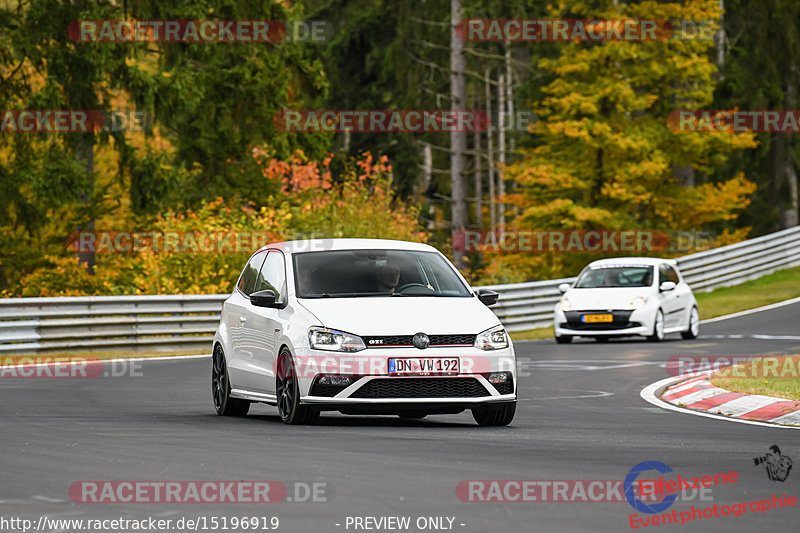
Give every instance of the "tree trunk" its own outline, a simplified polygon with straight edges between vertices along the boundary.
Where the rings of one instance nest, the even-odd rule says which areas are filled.
[[[496,211],[495,178],[495,165],[493,141],[493,121],[491,120],[492,110],[492,101],[490,79],[490,72],[488,68],[485,71],[485,88],[486,110],[489,115],[489,122],[487,132],[487,142],[488,170],[487,175],[489,194],[490,229],[494,230],[497,222]]]
[[[725,42],[724,19],[724,0],[719,0],[719,6],[722,13],[719,20],[720,28],[715,36],[715,40],[717,56],[717,67],[721,70],[725,61]]]
[[[798,225],[798,180],[795,164],[794,154],[792,148],[794,143],[790,133],[779,133],[786,145],[783,151],[781,164],[784,181],[784,189],[789,197],[787,202],[782,202],[781,221],[781,227],[786,228],[793,227]],[[795,88],[793,81],[797,72],[796,65],[790,65],[789,72],[794,76],[789,76],[786,85],[784,104],[786,109],[796,109],[797,102]]]
[[[423,143],[423,194],[426,194],[430,187],[432,176],[432,152],[430,144],[426,143]]]
[[[466,182],[464,174],[466,145],[467,135],[466,131],[451,131],[450,136],[451,190],[451,215],[452,225],[451,229],[453,237],[466,228],[468,221]],[[451,22],[450,43],[451,47],[450,66],[451,73],[450,78],[451,100],[452,109],[458,111],[465,110],[466,91],[465,78],[465,66],[464,41],[457,35],[456,26],[462,18],[462,8],[460,0],[451,0]],[[458,267],[462,268],[466,266],[463,252],[454,250],[454,259]]]
[[[86,190],[82,193],[81,198],[82,202],[88,205],[91,201],[94,185],[93,177],[94,165],[93,157],[94,135],[92,132],[81,136],[76,145],[76,158],[85,165],[88,181]],[[77,254],[80,262],[85,263],[87,272],[91,275],[94,275],[95,255],[94,251],[84,251]],[[95,220],[90,220],[86,226],[79,230],[92,232],[95,228]]]
[[[482,155],[481,150],[482,146],[481,137],[481,132],[476,129],[474,136],[475,166],[474,192],[475,196],[475,220],[478,228],[482,228],[483,224],[482,207],[482,196],[483,192],[482,187]]]
[[[498,207],[498,224],[501,235],[505,228],[505,206],[503,202],[503,197],[505,193],[505,186],[503,177],[504,173],[504,166],[506,163],[505,140],[505,78],[500,74],[498,82],[498,167],[497,175],[498,177],[498,194],[499,198]]]

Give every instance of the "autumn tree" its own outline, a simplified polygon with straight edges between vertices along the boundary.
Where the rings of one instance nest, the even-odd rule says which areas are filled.
[[[748,204],[748,196],[756,188],[740,174],[714,183],[702,178],[724,161],[730,151],[755,146],[752,134],[731,134],[727,132],[681,132],[669,127],[667,118],[675,110],[705,109],[712,101],[716,68],[708,57],[714,41],[677,33],[652,40],[591,42],[577,41],[564,43],[558,59],[542,59],[537,66],[555,77],[544,89],[545,97],[534,107],[541,120],[531,129],[539,145],[527,151],[525,160],[509,167],[506,176],[520,184],[520,189],[506,199],[519,208],[513,229],[689,229],[732,218]],[[582,2],[560,3],[553,11],[551,17],[574,19],[718,20],[720,14],[715,0],[691,0],[681,4],[650,2],[618,4],[609,0],[592,9]],[[497,265],[493,267],[499,281],[529,277],[535,268],[540,275],[571,275],[587,258],[576,254],[531,255],[494,259],[510,265],[515,274],[500,274]],[[694,186],[676,177],[676,169],[691,167],[697,177]]]

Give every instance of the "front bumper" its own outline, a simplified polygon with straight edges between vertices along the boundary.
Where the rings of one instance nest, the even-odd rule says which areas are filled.
[[[651,334],[653,329],[653,318],[649,309],[645,308],[634,310],[585,310],[564,312],[557,308],[554,313],[554,328],[556,336],[632,336],[639,335],[646,336]],[[583,314],[612,314],[613,322],[597,323],[586,323],[581,320]]]
[[[298,376],[302,403],[321,409],[358,409],[362,411],[416,409],[446,412],[448,408],[459,410],[485,404],[516,401],[517,374],[516,361],[513,346],[501,350],[485,351],[470,347],[446,347],[423,350],[400,348],[370,348],[354,354],[334,355],[313,350],[295,356],[301,365],[309,361],[319,364]],[[388,374],[388,358],[430,358],[459,358],[461,372],[457,374],[414,374],[392,375]],[[353,377],[352,383],[344,387],[320,386],[319,379],[323,375],[344,375]],[[487,378],[488,373],[504,372],[510,380],[492,384]]]

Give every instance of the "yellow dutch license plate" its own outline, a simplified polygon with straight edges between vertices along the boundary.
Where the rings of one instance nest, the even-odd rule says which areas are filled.
[[[608,323],[613,322],[613,314],[589,314],[587,315],[583,315],[582,318],[584,323]]]

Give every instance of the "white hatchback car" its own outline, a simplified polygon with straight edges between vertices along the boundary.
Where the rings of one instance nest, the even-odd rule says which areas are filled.
[[[697,302],[691,290],[679,272],[674,260],[632,257],[603,259],[590,263],[579,275],[573,285],[561,284],[558,289],[565,294],[554,308],[554,328],[555,338],[558,343],[570,343],[575,336],[593,337],[599,341],[604,341],[612,337],[641,335],[653,341],[661,341],[667,333],[680,332],[684,339],[696,338],[699,333],[699,318]]]
[[[322,410],[335,410],[347,414],[394,414],[406,418],[421,418],[429,414],[451,414],[470,409],[478,425],[508,425],[515,415],[517,378],[514,348],[500,321],[487,307],[497,301],[497,293],[484,289],[474,292],[450,262],[434,248],[425,244],[373,239],[328,239],[285,242],[268,245],[256,252],[247,263],[231,296],[224,302],[220,323],[213,340],[212,391],[217,414],[245,416],[252,401],[276,405],[283,422],[291,424],[312,422]]]

